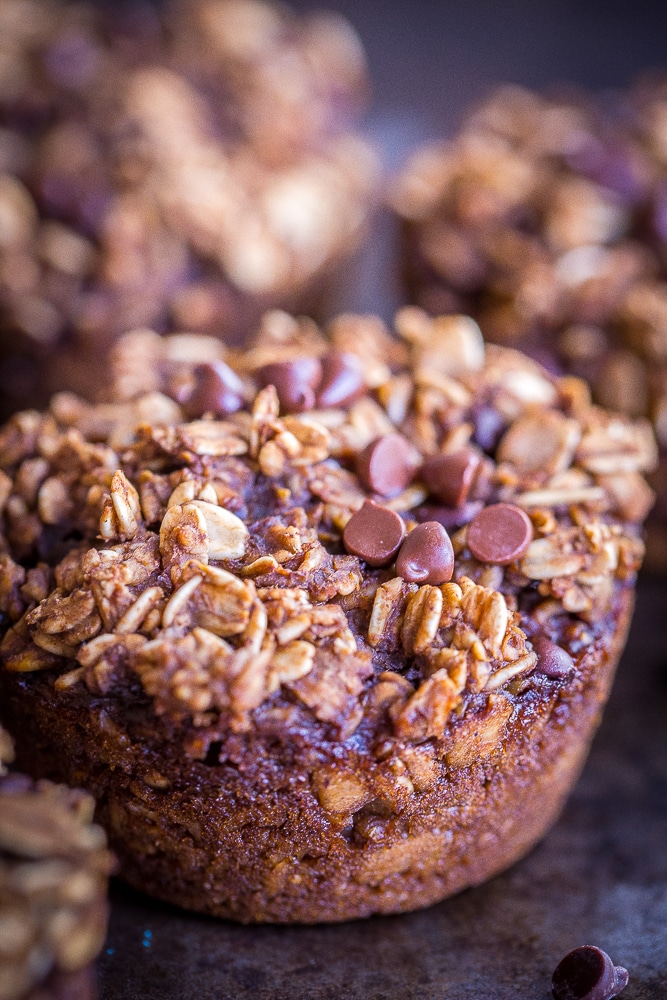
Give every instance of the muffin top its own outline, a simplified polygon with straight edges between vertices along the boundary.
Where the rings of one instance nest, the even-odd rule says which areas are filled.
[[[53,680],[55,700],[85,697],[132,704],[179,730],[191,755],[202,755],[213,732],[264,733],[280,739],[298,739],[315,730],[331,741],[358,738],[423,743],[483,703],[511,713],[537,690],[575,682],[581,657],[612,633],[618,590],[631,585],[643,553],[639,527],[653,499],[642,475],[655,462],[656,448],[649,423],[610,414],[592,405],[584,382],[555,377],[515,350],[484,345],[477,325],[464,315],[430,318],[418,308],[405,308],[396,315],[394,337],[376,316],[339,316],[323,335],[311,321],[269,312],[249,351],[235,354],[209,338],[136,332],[120,340],[113,359],[109,400],[94,405],[69,394],[55,395],[47,412],[17,413],[0,432],[2,662],[8,671],[40,671]]]

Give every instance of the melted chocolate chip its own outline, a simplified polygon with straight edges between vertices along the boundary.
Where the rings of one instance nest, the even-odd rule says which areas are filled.
[[[520,559],[525,553],[533,537],[532,524],[525,511],[513,504],[500,503],[486,507],[474,517],[468,528],[468,546],[474,557],[481,562],[499,565],[506,565]]]
[[[436,520],[417,525],[406,537],[399,551],[396,563],[396,573],[408,582],[436,585],[448,582],[452,576],[454,568],[454,554],[451,541],[445,529]]]
[[[198,365],[193,369],[194,383],[192,391],[182,404],[188,418],[197,418],[206,413],[212,413],[219,418],[237,412],[244,404],[244,393],[243,384],[234,371],[221,360]]]
[[[344,530],[343,539],[346,550],[366,561],[370,566],[377,567],[386,565],[392,562],[405,536],[405,524],[397,513],[368,499],[359,510],[352,515]]]
[[[377,438],[368,445],[357,457],[356,467],[359,478],[366,489],[384,497],[392,497],[402,492],[413,478],[417,463],[415,450],[406,438],[397,433],[391,433]]]
[[[609,956],[602,950],[594,946],[587,945],[575,949],[563,958],[554,971],[552,979],[552,994],[555,1000],[610,1000],[621,992],[628,983],[628,971],[622,967],[615,967]]]
[[[538,656],[536,671],[552,679],[557,679],[565,677],[571,674],[575,668],[574,660],[566,650],[543,636],[539,636],[532,640],[533,647]]]
[[[290,361],[270,363],[257,370],[257,377],[263,386],[271,384],[275,386],[282,411],[288,413],[298,413],[315,408],[316,392],[322,380],[322,364],[317,357],[301,357]]]
[[[465,448],[451,454],[431,456],[424,462],[420,474],[430,493],[449,507],[459,507],[468,499],[480,461],[480,455],[471,449]]]
[[[322,357],[322,378],[317,395],[317,407],[324,408],[342,406],[352,402],[366,391],[366,387],[362,362],[356,355],[336,350],[331,350]]]
[[[474,440],[483,450],[489,453],[493,452],[505,429],[505,423],[503,417],[496,409],[489,405],[480,405],[475,410],[473,415],[475,423]]]

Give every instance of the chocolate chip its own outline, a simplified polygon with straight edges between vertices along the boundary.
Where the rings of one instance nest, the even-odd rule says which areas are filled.
[[[622,967],[615,967],[607,953],[594,946],[586,945],[575,949],[563,958],[554,971],[552,979],[552,994],[555,1000],[610,1000],[621,992],[627,984],[629,978],[627,970]]]
[[[454,568],[454,554],[451,541],[445,529],[435,520],[418,525],[408,534],[400,548],[396,562],[396,573],[408,582],[436,585],[447,582],[451,579]]]
[[[403,491],[413,478],[417,463],[416,452],[408,440],[398,433],[391,433],[376,438],[357,456],[356,467],[359,478],[366,489],[384,497],[392,497]]]
[[[626,205],[632,206],[645,199],[647,192],[645,164],[640,162],[630,146],[626,146],[620,142],[616,142],[602,149],[596,163],[591,157],[582,170],[599,185],[615,192]]]
[[[479,405],[472,414],[475,422],[474,440],[483,450],[489,453],[493,452],[505,429],[504,419],[496,409],[489,405]]]
[[[0,777],[0,791],[4,794],[20,794],[26,792],[31,791],[33,787],[33,782],[29,777],[23,774],[15,772],[11,772],[6,775]]]
[[[331,350],[322,357],[322,378],[317,395],[317,407],[324,408],[347,405],[366,391],[363,366],[362,362],[356,355],[335,350]]]
[[[482,501],[470,501],[458,507],[447,507],[428,504],[416,509],[413,513],[419,522],[432,521],[437,521],[449,532],[457,529],[469,523],[484,506]]]
[[[222,361],[217,361],[198,365],[193,369],[194,385],[192,391],[182,404],[187,416],[191,418],[199,417],[206,413],[211,413],[219,417],[225,416],[238,411],[244,404],[244,390],[242,382],[231,368]]]
[[[422,466],[420,474],[430,493],[449,507],[458,507],[466,501],[472,487],[476,473],[481,461],[479,454],[467,447],[454,453],[429,457]]]
[[[566,650],[543,636],[532,639],[533,647],[538,656],[536,671],[552,679],[557,679],[565,677],[571,674],[575,668],[574,660]]]
[[[289,413],[303,412],[314,408],[316,400],[316,391],[322,380],[322,365],[319,359],[314,357],[301,357],[290,361],[270,363],[258,369],[256,375],[263,387],[270,384],[275,386],[282,411]]]
[[[533,537],[532,524],[525,511],[515,505],[504,503],[487,506],[475,516],[469,526],[467,539],[470,550],[475,558],[482,562],[499,565],[506,565],[515,561],[524,555]]]
[[[354,513],[345,528],[343,536],[344,545],[348,552],[359,557],[374,567],[383,566],[392,562],[405,536],[405,525],[399,515],[390,509],[379,505],[373,501],[367,500],[358,511]]]
[[[564,373],[564,369],[555,352],[549,347],[539,344],[527,344],[522,347],[523,351],[531,358],[539,364],[551,375],[555,378],[560,378]]]

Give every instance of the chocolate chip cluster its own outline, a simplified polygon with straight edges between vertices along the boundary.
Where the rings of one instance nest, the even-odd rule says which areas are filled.
[[[360,557],[372,566],[384,566],[396,560],[396,574],[411,583],[441,584],[450,581],[454,570],[454,553],[451,541],[445,527],[438,521],[426,521],[418,524],[406,538],[404,521],[393,511],[369,499],[351,518],[345,528],[343,539],[347,551]],[[472,518],[468,528],[468,545],[473,556],[480,562],[495,565],[509,565],[524,556],[533,537],[533,526],[525,511],[513,504],[499,503],[484,508]]]

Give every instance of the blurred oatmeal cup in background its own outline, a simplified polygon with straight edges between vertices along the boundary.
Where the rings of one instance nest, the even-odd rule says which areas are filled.
[[[7,0],[0,11],[3,52],[0,74],[0,372],[4,413],[40,401],[53,389],[75,387],[85,395],[98,387],[92,372],[117,335],[133,327],[204,332],[238,343],[268,306],[311,312],[322,308],[363,236],[379,176],[375,154],[355,129],[368,93],[365,55],[356,33],[341,16],[315,12],[302,16],[263,0],[208,0],[164,5],[159,16],[152,6],[63,5],[51,0]]]

